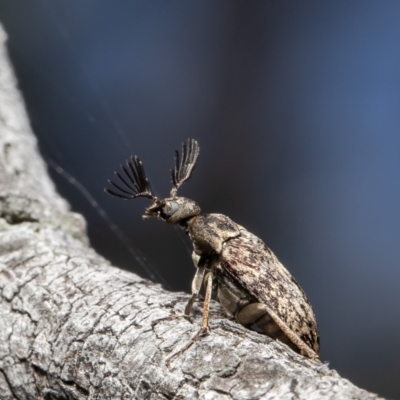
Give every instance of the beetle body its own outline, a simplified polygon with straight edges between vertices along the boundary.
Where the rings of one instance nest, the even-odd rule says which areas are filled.
[[[208,313],[212,290],[216,291],[218,300],[226,310],[231,315],[241,324],[248,327],[254,327],[274,339],[278,339],[296,351],[312,359],[317,358],[319,351],[319,337],[315,316],[304,292],[288,271],[266,245],[257,237],[224,215],[201,213],[200,207],[192,200],[177,196],[177,190],[190,176],[196,163],[199,152],[197,141],[190,140],[183,147],[183,156],[179,162],[179,152],[176,152],[176,164],[172,174],[173,187],[171,197],[161,200],[152,195],[151,189],[140,160],[136,157],[127,162],[128,168],[122,167],[129,180],[124,179],[120,174],[115,173],[130,191],[110,181],[112,185],[120,190],[123,194],[106,189],[107,193],[126,199],[136,198],[140,196],[149,198],[154,202],[145,210],[144,219],[155,217],[165,222],[180,225],[189,236],[193,244],[192,258],[196,268],[196,273],[192,283],[192,296],[185,310],[185,314],[189,314],[204,281],[206,289],[201,330],[206,330],[208,325]]]

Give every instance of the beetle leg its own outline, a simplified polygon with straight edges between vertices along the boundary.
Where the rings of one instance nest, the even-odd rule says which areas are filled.
[[[205,265],[198,267],[198,265],[200,258],[194,251],[192,256],[194,263],[196,267],[196,272],[194,278],[192,282],[192,295],[187,304],[185,308],[184,314],[176,314],[153,321],[152,324],[153,327],[162,321],[172,320],[181,317],[189,317],[191,310],[196,299],[200,291],[206,267]]]
[[[312,349],[297,335],[266,305],[262,303],[253,303],[244,307],[237,313],[236,318],[238,322],[244,325],[250,325],[254,323],[269,336],[275,339],[278,339],[286,344],[294,346],[299,350],[301,354],[306,356],[311,359],[317,359],[318,357],[317,353]]]
[[[205,280],[206,284],[206,292],[204,301],[202,322],[201,325],[200,330],[188,341],[184,347],[166,359],[166,364],[169,368],[169,366],[173,358],[174,358],[185,352],[187,350],[203,335],[207,332],[208,328],[208,323],[209,311],[211,299],[213,283],[213,276],[211,271],[206,276]]]
[[[206,291],[204,300],[203,311],[203,316],[201,325],[200,332],[204,332],[207,331],[208,327],[208,323],[209,311],[211,299],[213,284],[213,276],[212,272],[209,272],[206,277],[205,280]]]
[[[185,316],[189,316],[193,305],[200,291],[205,271],[205,266],[203,266],[197,268],[195,276],[192,282],[192,296],[189,301],[185,308]]]

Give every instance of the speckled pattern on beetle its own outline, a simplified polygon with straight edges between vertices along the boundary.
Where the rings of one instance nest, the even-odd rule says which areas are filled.
[[[260,239],[223,214],[203,214],[195,201],[177,195],[177,191],[181,185],[189,179],[197,162],[200,150],[197,141],[190,139],[182,145],[182,155],[175,151],[175,168],[171,171],[173,187],[169,198],[159,199],[153,195],[149,181],[145,173],[142,163],[137,156],[131,157],[125,166],[121,165],[124,175],[114,172],[123,185],[109,181],[119,192],[106,188],[106,192],[114,196],[127,200],[139,197],[148,197],[153,203],[146,209],[143,219],[155,217],[165,222],[179,225],[186,231],[193,243],[194,248],[192,256],[196,271],[192,284],[192,296],[185,309],[185,314],[189,315],[203,283],[206,289],[200,333],[207,331],[209,310],[212,292],[216,292],[217,299],[230,314],[241,324],[248,327],[255,327],[272,338],[279,340],[306,357],[316,359],[319,353],[319,336],[315,316],[304,292],[293,277],[272,252]]]

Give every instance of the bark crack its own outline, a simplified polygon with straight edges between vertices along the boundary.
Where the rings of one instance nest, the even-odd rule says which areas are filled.
[[[6,372],[0,367],[0,372],[4,378],[4,382],[5,382],[9,391],[13,396],[13,398],[17,399],[18,397],[15,392],[14,393],[13,387],[8,377],[7,376]]]

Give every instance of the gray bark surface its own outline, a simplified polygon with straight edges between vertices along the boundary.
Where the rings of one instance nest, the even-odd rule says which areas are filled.
[[[182,293],[170,293],[149,281],[114,267],[89,247],[83,217],[69,211],[68,204],[57,194],[37,149],[36,140],[31,131],[21,96],[17,89],[5,47],[6,36],[0,29],[0,399],[210,399],[379,399],[376,395],[358,388],[319,361],[311,361],[291,351],[288,347],[265,336],[250,331],[227,319],[218,304],[212,304],[210,333],[166,365],[166,358],[183,347],[198,330],[201,314],[201,304],[195,305],[194,316],[190,321],[183,318],[163,321],[152,327],[153,321],[182,311],[190,295]]]

